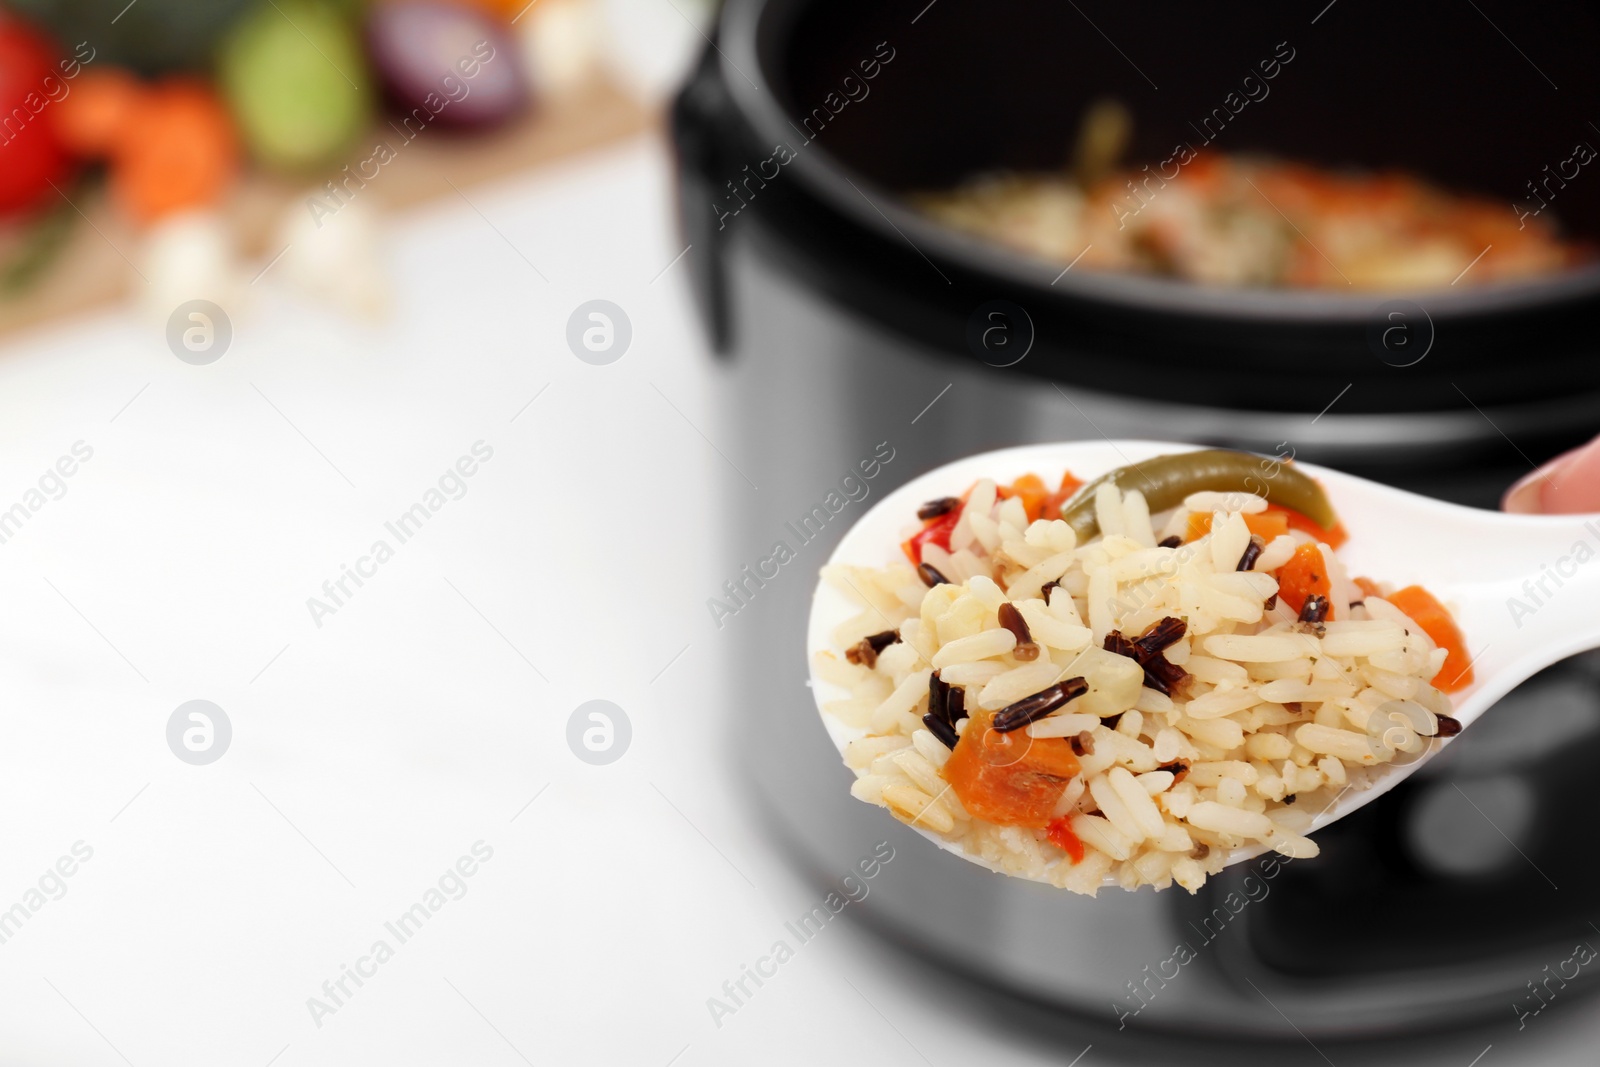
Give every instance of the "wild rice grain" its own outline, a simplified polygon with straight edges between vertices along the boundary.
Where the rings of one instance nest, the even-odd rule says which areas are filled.
[[[871,668],[875,666],[877,657],[885,648],[901,640],[899,632],[895,630],[886,630],[865,638],[846,652],[846,657],[849,662]]]
[[[1174,549],[1180,547],[1183,542],[1181,537],[1177,535],[1172,535],[1158,542],[1158,547],[1170,549]]]
[[[870,669],[876,666],[877,652],[872,647],[868,640],[864,639],[846,651],[846,660],[853,664],[864,666]]]
[[[992,722],[992,728],[998,732],[1010,732],[1032,723],[1088,691],[1089,685],[1083,677],[1076,677],[1055,684],[1039,692],[1015,702],[996,713]]]
[[[1447,715],[1436,715],[1438,725],[1436,737],[1452,737],[1460,733],[1463,727],[1459,720]]]
[[[1244,551],[1235,569],[1239,572],[1244,572],[1252,570],[1264,547],[1263,543],[1258,538],[1253,538]]]
[[[1039,647],[1033,640],[1028,625],[1015,605],[1008,601],[999,606],[997,614],[999,623],[1016,637],[1017,643],[1011,654],[1020,662],[1029,662],[1037,659],[1039,655]]]
[[[946,514],[961,504],[960,498],[950,497],[944,497],[924,503],[917,511],[917,517],[924,521],[934,519]]]
[[[1134,644],[1119,631],[1113,629],[1104,637],[1103,646],[1105,650],[1130,659],[1139,660],[1139,651]]]
[[[952,687],[949,693],[947,703],[947,718],[952,727],[966,717],[965,706],[965,689],[958,687]]]
[[[954,729],[950,724],[931,713],[923,717],[923,723],[931,734],[949,749],[954,749],[959,738]]]
[[[920,563],[917,572],[924,584],[931,588],[943,584],[950,584],[949,579],[937,569],[928,563]]]
[[[1134,643],[1147,654],[1154,655],[1162,652],[1174,644],[1184,636],[1187,631],[1187,624],[1184,620],[1174,617],[1165,617],[1145,631]]]
[[[1311,594],[1305,600],[1298,617],[1299,622],[1311,624],[1322,624],[1326,619],[1329,608],[1329,602],[1327,597],[1320,594]]]
[[[948,696],[951,691],[951,687],[941,679],[939,671],[935,670],[929,677],[929,695],[928,700],[929,716],[949,723],[948,706]]]
[[[1190,677],[1188,672],[1167,660],[1161,652],[1182,638],[1188,627],[1182,619],[1167,617],[1154,624],[1139,638],[1131,641],[1118,631],[1112,630],[1107,634],[1103,644],[1105,650],[1135,660],[1144,669],[1146,686],[1165,696],[1170,696],[1174,688]]]

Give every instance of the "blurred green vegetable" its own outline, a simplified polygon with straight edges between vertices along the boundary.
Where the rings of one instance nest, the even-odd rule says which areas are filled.
[[[251,0],[139,0],[117,14],[121,4],[110,5],[103,0],[8,0],[7,7],[50,29],[69,52],[78,42],[87,40],[95,51],[95,63],[124,66],[149,75],[175,69],[203,69],[209,66],[217,44],[234,20],[250,6]]]
[[[26,291],[56,259],[80,219],[69,200],[58,198],[58,202],[27,222],[13,256],[0,267],[0,298],[13,298]],[[81,190],[82,182],[64,191],[74,200]]]
[[[363,57],[358,34],[344,7],[303,0],[277,0],[251,10],[228,34],[218,58],[219,81],[248,148],[264,165],[287,170],[306,170],[334,161],[369,123],[373,108],[373,79]]]

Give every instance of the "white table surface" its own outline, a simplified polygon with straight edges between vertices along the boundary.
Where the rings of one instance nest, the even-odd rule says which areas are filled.
[[[4,813],[0,911],[17,902],[79,840],[94,853],[0,948],[0,1064],[427,1064],[1070,1063],[1139,1062],[1141,1043],[1064,1029],[1020,1039],[952,985],[850,923],[833,923],[719,1028],[705,1003],[820,899],[757,824],[704,725],[715,721],[717,637],[703,605],[716,576],[712,502],[736,475],[700,434],[716,425],[702,343],[688,306],[683,262],[651,282],[680,251],[664,146],[651,137],[569,164],[395,219],[383,230],[396,300],[381,326],[352,322],[264,284],[223,359],[201,368],[173,359],[158,329],[120,312],[26,336],[0,352],[0,512],[80,439],[94,455],[0,550],[0,792]],[[480,438],[494,457],[320,629],[305,605]],[[585,365],[563,343],[568,313],[597,296],[621,304],[634,325],[632,348],[612,366]],[[597,768],[574,759],[564,739],[571,710],[598,697],[625,708],[635,736],[621,761]],[[216,702],[235,729],[228,753],[207,767],[184,764],[166,747],[166,721],[182,701]],[[480,839],[494,856],[404,945],[384,930]],[[396,951],[319,1028],[306,1002],[383,937]],[[1587,1024],[1553,1010],[1518,1047],[1552,1062]],[[1430,1038],[1425,1048],[1464,1067],[1483,1044],[1472,1036]],[[1272,1052],[1274,1063],[1323,1062],[1304,1046]],[[1334,1061],[1392,1062],[1372,1049]]]

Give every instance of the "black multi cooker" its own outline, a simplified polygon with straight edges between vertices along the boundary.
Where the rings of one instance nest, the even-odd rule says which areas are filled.
[[[1269,880],[1245,866],[1213,879],[1199,894],[1104,892],[1096,901],[996,876],[948,857],[847,794],[849,776],[820,728],[806,684],[804,628],[814,574],[848,524],[876,498],[851,504],[805,544],[785,532],[862,460],[892,451],[870,489],[874,495],[953,458],[1009,444],[1091,437],[1169,438],[1293,455],[1464,503],[1488,506],[1531,465],[1600,432],[1600,361],[1595,358],[1600,267],[1535,282],[1395,293],[1221,289],[1156,278],[1061,270],[943,228],[906,206],[906,191],[946,187],[977,171],[1062,167],[1087,106],[1114,97],[1133,113],[1132,160],[1156,160],[1207,132],[1219,152],[1263,152],[1331,167],[1396,168],[1506,202],[1506,211],[1551,211],[1575,237],[1600,237],[1600,169],[1569,176],[1576,143],[1600,146],[1600,71],[1591,58],[1600,12],[1577,4],[1541,4],[1536,18],[1498,3],[1176,5],[915,0],[866,6],[830,0],[729,0],[672,117],[694,289],[719,361],[725,418],[717,440],[750,481],[729,483],[728,577],[788,539],[797,559],[718,621],[738,687],[731,720],[751,791],[808,872],[836,880],[887,835],[898,848],[863,911],[881,931],[981,981],[1113,1024],[1266,1036],[1363,1035],[1452,1024],[1533,1007],[1532,986],[1593,932],[1600,874],[1580,813],[1600,747],[1600,660],[1586,655],[1556,666],[1508,697],[1440,758],[1386,797],[1319,834],[1323,857],[1286,866]],[[1227,100],[1276,57],[1277,73],[1236,113]],[[1176,978],[1162,979],[1180,942],[1195,951]],[[1599,970],[1586,967],[1562,991],[1579,996]]]

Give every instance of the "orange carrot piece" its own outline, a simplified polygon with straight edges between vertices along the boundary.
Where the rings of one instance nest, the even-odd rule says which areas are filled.
[[[57,133],[70,151],[79,156],[90,159],[102,159],[116,154],[118,144],[127,134],[131,121],[140,110],[146,97],[145,87],[132,73],[118,68],[85,71],[55,108],[54,117]]]
[[[1073,475],[1070,471],[1065,471],[1063,475],[1058,489],[1047,498],[1040,517],[1051,520],[1059,519],[1061,508],[1082,486],[1084,482]]]
[[[220,199],[234,178],[238,165],[237,137],[229,114],[211,87],[192,79],[175,78],[151,88],[147,102],[129,125],[126,135],[120,139],[111,174],[112,191],[125,210],[139,222],[148,223],[183,209],[210,205]]]
[[[1384,597],[1381,588],[1374,580],[1364,577],[1355,577],[1352,582],[1360,588],[1364,595],[1375,597]]]
[[[1348,535],[1341,522],[1336,521],[1333,527],[1324,528],[1300,512],[1275,504],[1269,504],[1265,514],[1278,514],[1283,516],[1290,528],[1303,531],[1326,543],[1333,549],[1339,549],[1348,539]]]
[[[1386,599],[1418,624],[1438,647],[1447,649],[1446,661],[1432,681],[1442,691],[1449,693],[1456,692],[1472,684],[1474,677],[1464,637],[1447,609],[1430,593],[1421,586],[1412,585],[1397,592]]]
[[[1297,612],[1301,610],[1307,598],[1313,595],[1319,595],[1330,598],[1328,618],[1333,618],[1335,606],[1331,602],[1331,583],[1320,548],[1312,542],[1302,545],[1285,565],[1278,571],[1279,593],[1284,603]]]
[[[1079,773],[1081,767],[1069,741],[1061,738],[1031,738],[1025,729],[1004,733],[991,729],[992,715],[980,713],[972,717],[942,772],[966,810],[973,816],[996,824],[1044,828],[1050,824],[1055,806],[1070,779]]]
[[[1287,534],[1290,528],[1287,518],[1284,515],[1270,511],[1258,514],[1245,514],[1244,521],[1251,533],[1261,537],[1265,542],[1270,543],[1274,538]]]
[[[1258,515],[1245,515],[1245,528],[1270,545],[1273,538],[1290,532],[1290,524],[1282,514],[1269,510]],[[1190,512],[1189,525],[1184,532],[1184,541],[1196,541],[1211,532],[1211,517],[1200,512]]]
[[[1029,523],[1039,519],[1050,494],[1043,481],[1037,475],[1029,473],[1017,478],[1010,487],[1011,494],[1022,498]]]
[[[1289,525],[1283,515],[1268,511],[1260,514],[1246,514],[1242,517],[1249,531],[1269,544],[1275,537],[1288,533]],[[1210,533],[1212,521],[1211,514],[1190,513],[1184,541],[1193,541]]]

